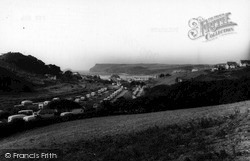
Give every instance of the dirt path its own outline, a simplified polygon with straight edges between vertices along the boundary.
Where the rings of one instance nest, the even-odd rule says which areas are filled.
[[[123,133],[127,133],[135,131],[143,130],[156,125],[161,126],[178,123],[184,123],[191,120],[196,118],[205,116],[214,117],[225,115],[233,112],[236,107],[243,111],[250,107],[250,101],[245,101],[243,102],[223,105],[189,109],[170,111],[159,112],[143,114],[114,116],[95,118],[65,122],[27,131],[10,137],[2,140],[0,140],[0,149],[9,149],[13,148],[17,149],[22,148],[45,148],[52,145],[56,144],[88,139],[101,137],[107,135],[114,135]]]

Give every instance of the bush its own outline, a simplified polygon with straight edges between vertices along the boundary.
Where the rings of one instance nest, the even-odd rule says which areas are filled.
[[[48,104],[47,108],[52,109],[57,109],[58,111],[58,113],[69,111],[73,109],[78,109],[83,107],[79,104],[75,102],[70,100],[62,99],[63,100],[53,101]]]
[[[0,120],[7,119],[10,114],[8,112],[0,110]]]
[[[166,110],[171,110],[198,107],[216,105],[236,102],[245,100],[250,99],[250,78],[244,78],[240,79],[230,80],[204,81],[197,81],[193,80],[175,84],[170,86],[166,85],[160,85],[146,90],[145,96],[132,100],[118,100],[111,104],[107,105],[103,105],[103,108],[108,109],[112,109],[112,113],[138,113],[159,111]],[[116,108],[111,108],[112,105]]]

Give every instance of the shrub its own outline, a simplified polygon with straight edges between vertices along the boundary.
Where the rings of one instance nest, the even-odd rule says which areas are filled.
[[[75,102],[70,100],[62,99],[63,100],[54,101],[50,102],[47,107],[47,108],[52,109],[57,109],[58,111],[58,113],[69,111],[73,109],[76,109],[81,108],[83,107],[79,104]]]
[[[160,85],[146,90],[146,94],[142,97],[132,100],[126,100],[120,99],[113,103],[109,104],[103,105],[103,108],[107,110],[114,110],[108,112],[115,113],[138,113],[158,111],[167,110],[173,110],[178,109],[199,107],[230,103],[247,100],[250,99],[250,78],[243,78],[241,79],[230,80],[226,79],[225,80],[209,81],[197,81],[193,80],[175,84],[170,86],[166,85]],[[116,108],[110,108],[114,106]]]

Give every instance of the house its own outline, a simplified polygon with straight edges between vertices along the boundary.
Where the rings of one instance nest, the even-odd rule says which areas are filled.
[[[227,62],[228,67],[231,69],[237,68],[238,66],[239,65],[235,62]]]
[[[219,70],[217,66],[213,66],[211,69],[211,73],[212,72]]]
[[[226,63],[220,63],[222,64],[217,64],[213,67],[218,68],[218,70],[222,70],[229,69],[229,65]]]
[[[245,67],[250,66],[250,60],[241,60],[240,62],[240,66],[243,67]]]

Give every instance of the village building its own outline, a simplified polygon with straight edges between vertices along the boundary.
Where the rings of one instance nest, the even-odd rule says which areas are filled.
[[[240,67],[245,67],[250,66],[250,60],[241,60],[240,63]]]
[[[238,67],[239,65],[235,62],[227,62],[228,68],[233,69]]]
[[[212,66],[211,68],[211,72],[217,71],[218,70],[218,66],[214,65],[216,66]]]
[[[226,63],[220,63],[222,64],[217,64],[213,67],[216,68],[219,70],[222,70],[229,69],[229,65]]]

